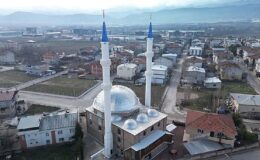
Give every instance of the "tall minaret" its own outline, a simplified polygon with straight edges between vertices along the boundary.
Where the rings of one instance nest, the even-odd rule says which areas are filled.
[[[149,108],[151,108],[151,89],[152,73],[152,65],[153,49],[153,40],[152,27],[152,23],[150,22],[147,38],[147,50],[145,54],[146,56],[146,73],[145,71],[146,80],[145,97],[145,106]]]
[[[100,61],[101,66],[102,64],[103,79],[102,88],[104,92],[104,113],[105,119],[104,123],[105,123],[104,143],[104,155],[106,158],[110,158],[111,156],[111,151],[113,147],[113,144],[111,128],[111,87],[112,87],[110,79],[110,69],[111,61],[109,58],[109,44],[107,34],[105,21],[103,21],[102,34],[101,47],[102,53],[102,57]],[[104,17],[104,11],[103,13],[103,19]]]

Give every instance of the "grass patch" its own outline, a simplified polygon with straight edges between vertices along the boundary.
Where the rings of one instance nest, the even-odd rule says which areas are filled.
[[[76,160],[76,153],[75,144],[73,143],[74,144],[69,144],[57,146],[50,146],[44,147],[40,149],[35,149],[26,151],[16,155],[13,159],[14,160]]]
[[[152,106],[157,107],[160,105],[161,99],[163,94],[165,90],[165,86],[153,85],[152,86],[151,103]],[[139,99],[142,104],[145,104],[145,85],[139,86],[137,86],[133,84],[128,84],[114,83],[114,85],[122,85],[128,87],[133,90]]]
[[[55,107],[46,106],[40,105],[36,105],[34,104],[23,114],[27,115],[31,115],[40,114],[44,112],[53,112],[58,110],[61,108]]]
[[[257,94],[253,88],[248,84],[243,82],[224,82],[226,81],[222,82],[222,88],[220,89],[210,89],[202,88],[199,90],[194,89],[190,89],[185,91],[184,89],[177,89],[180,91],[194,93],[198,94],[199,98],[195,99],[186,100],[183,102],[183,106],[194,110],[203,110],[203,108],[207,108],[214,112],[218,106],[219,105],[228,97],[230,93],[234,93],[251,94]]]
[[[27,82],[36,78],[37,77],[35,77],[28,75],[24,72],[13,70],[8,71],[0,72],[0,88],[7,88],[17,85],[21,83]]]
[[[75,96],[75,97],[79,96],[87,90],[94,86],[98,82],[95,80],[90,80],[74,78],[73,77],[69,78],[68,76],[64,75],[52,79],[42,83],[34,85],[24,89],[24,90],[38,92],[48,93],[62,95],[71,96]]]

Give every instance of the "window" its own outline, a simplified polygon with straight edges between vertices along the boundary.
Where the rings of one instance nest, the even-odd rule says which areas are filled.
[[[210,137],[214,137],[214,132],[212,130],[210,133]]]
[[[146,135],[146,131],[144,131],[143,133],[144,137]]]
[[[49,133],[46,133],[46,136],[49,136]]]
[[[99,124],[98,129],[98,130],[102,130],[101,126]]]
[[[198,133],[201,133],[201,135],[204,131],[202,129],[198,129]]]
[[[160,127],[160,122],[158,122],[158,127]]]
[[[120,136],[121,132],[121,131],[118,127],[118,133]]]
[[[46,140],[46,144],[50,144],[50,140]]]
[[[92,120],[90,118],[89,123],[91,126],[92,124]]]
[[[154,126],[152,126],[151,129],[152,132],[154,130]]]
[[[218,135],[216,136],[221,137],[225,135],[221,132],[220,132],[216,134]]]
[[[119,137],[117,137],[117,141],[120,142],[121,142],[121,138]]]
[[[59,142],[63,142],[64,140],[64,138],[59,138]]]
[[[62,134],[62,130],[60,130],[59,129],[58,134]]]
[[[74,133],[74,129],[70,129],[70,133]]]

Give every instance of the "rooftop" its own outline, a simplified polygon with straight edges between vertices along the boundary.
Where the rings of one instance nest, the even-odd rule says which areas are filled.
[[[254,95],[246,94],[234,93],[230,93],[230,96],[237,101],[238,104],[245,105],[253,105],[260,106],[260,95]]]
[[[210,152],[212,152],[228,148],[229,148],[233,147],[231,145],[221,144],[218,143],[207,139],[201,138],[202,139],[198,139],[190,141],[186,143],[184,143],[185,148],[188,150],[191,155],[196,155],[205,153]]]
[[[119,68],[122,67],[132,68],[132,69],[137,67],[137,65],[133,63],[124,63],[126,64],[121,64],[118,66]]]
[[[161,65],[152,65],[152,70],[157,70],[166,71],[168,69],[167,66]]]
[[[198,111],[189,110],[187,114],[186,123],[186,128],[202,129],[205,131],[203,132],[208,132],[213,131],[217,133],[219,132],[223,132],[224,134],[224,135],[233,137],[233,136],[237,135],[237,133],[235,125],[231,116],[219,114],[202,112]]]
[[[0,91],[0,102],[3,101],[8,101],[12,100],[14,96],[19,92],[15,91],[11,91],[3,92],[5,91]]]
[[[212,78],[208,78],[203,82],[206,83],[220,83],[221,81],[219,78],[215,77],[210,77]]]
[[[193,66],[189,66],[187,70],[188,71],[193,71],[205,73],[205,69],[203,68],[201,68]]]

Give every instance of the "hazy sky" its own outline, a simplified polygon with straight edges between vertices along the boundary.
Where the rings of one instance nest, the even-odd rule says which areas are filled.
[[[197,6],[205,5],[218,4],[224,2],[239,1],[237,0],[0,0],[1,4],[0,6],[0,10],[5,11],[42,11],[46,10],[53,11],[65,11],[88,12],[99,11],[102,9],[109,9],[113,8],[120,9],[121,7],[125,8],[127,7],[132,8],[136,8],[140,9],[147,8],[147,9],[157,7],[173,6],[174,7]]]

